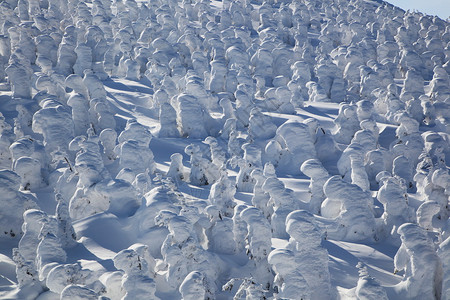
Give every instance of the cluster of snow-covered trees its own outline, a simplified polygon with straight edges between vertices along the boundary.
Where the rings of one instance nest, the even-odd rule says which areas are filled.
[[[18,299],[33,299],[47,290],[63,299],[213,299],[219,294],[236,299],[336,299],[337,291],[332,287],[324,239],[363,243],[388,243],[399,248],[394,260],[396,272],[403,272],[403,282],[385,289],[360,263],[356,298],[450,299],[450,227],[449,216],[450,178],[448,164],[450,157],[450,24],[442,19],[402,10],[387,3],[359,0],[265,0],[224,0],[220,2],[205,0],[162,1],[106,0],[9,0],[0,2],[0,167],[0,241],[16,240],[11,256],[16,264]],[[72,258],[70,254],[84,239],[75,232],[73,224],[100,214],[114,215],[132,228],[135,243],[115,254],[110,268],[86,266],[85,260]],[[155,131],[132,118],[118,116],[104,82],[109,79],[147,82],[153,91],[147,108],[160,124]],[[152,139],[189,139],[183,153],[172,153],[168,173],[158,168],[151,147]],[[339,109],[332,128],[317,119],[294,116],[313,102],[339,103]],[[301,199],[282,181],[283,176],[310,179],[308,199]],[[208,198],[202,199],[185,195],[179,188],[188,184],[203,188],[210,185]],[[244,203],[235,199],[236,192],[251,193],[251,201]],[[272,238],[287,240],[283,248],[272,248]],[[55,202],[55,211],[47,211],[39,203]],[[381,131],[394,128],[392,135],[381,140]],[[272,116],[289,115],[283,124]]]

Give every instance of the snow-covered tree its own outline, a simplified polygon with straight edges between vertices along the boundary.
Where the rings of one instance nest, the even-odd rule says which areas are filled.
[[[116,268],[125,272],[122,278],[122,287],[125,292],[125,294],[122,299],[134,299],[142,297],[149,297],[152,299],[158,299],[155,295],[156,289],[156,285],[153,279],[148,275],[149,269],[149,262],[147,262],[145,258],[131,247],[118,252],[114,259],[114,265]]]
[[[47,101],[42,108],[33,115],[33,123],[32,128],[35,133],[43,134],[44,140],[45,151],[50,154],[56,150],[62,151],[63,152],[68,150],[69,143],[74,136],[74,125],[70,111],[64,106],[54,101]]]
[[[273,283],[278,287],[278,292],[277,297],[285,299],[311,299],[311,290],[301,272],[298,270],[293,251],[286,249],[275,249],[270,254],[268,258],[269,263],[272,267],[276,275]]]
[[[177,113],[177,121],[179,129],[183,135],[192,138],[204,138],[208,135],[204,123],[205,117],[205,113],[198,100],[195,96],[187,94],[180,94],[176,100],[175,109]],[[199,122],[199,117],[202,122]]]
[[[186,175],[184,171],[184,167],[182,162],[183,158],[182,154],[178,153],[175,153],[171,155],[170,160],[171,158],[171,163],[169,169],[167,173],[167,176],[172,178],[175,181],[180,181],[184,180]]]
[[[1,240],[20,239],[23,233],[22,224],[24,222],[23,215],[26,210],[38,208],[34,198],[31,194],[20,192],[19,188],[21,184],[21,177],[12,171],[6,170],[0,170],[0,188],[2,192],[2,200],[3,208],[0,213],[1,217],[0,220]]]
[[[144,172],[147,168],[152,175],[156,169],[153,152],[149,149],[149,144],[152,138],[152,135],[146,126],[140,124],[135,120],[128,120],[127,125],[118,138],[118,144],[115,149],[116,154],[119,156],[119,165],[123,168],[129,168],[136,174]]]
[[[206,185],[214,183],[217,178],[217,170],[207,159],[203,157],[199,146],[194,144],[186,146],[185,151],[186,154],[190,155],[190,163],[191,165],[189,178],[191,183],[197,185]]]
[[[179,137],[180,135],[177,125],[177,117],[175,109],[174,109],[170,103],[162,103],[160,109],[159,118],[161,126],[158,137]]]
[[[394,258],[395,272],[405,270],[403,281],[397,285],[403,290],[405,297],[416,299],[422,298],[435,299],[439,299],[441,294],[442,273],[442,264],[436,252],[435,247],[427,235],[425,230],[415,224],[409,223],[405,223],[399,227],[397,231],[400,236],[402,243]]]
[[[210,193],[208,199],[213,205],[217,206],[220,212],[223,216],[230,217],[233,215],[233,209],[235,205],[234,201],[234,195],[236,191],[236,188],[234,184],[229,178],[226,170],[222,169],[220,172],[220,177],[211,187]]]
[[[324,184],[329,179],[329,174],[318,159],[311,159],[304,162],[301,167],[301,171],[307,176],[311,178],[309,187],[311,195],[310,202],[309,200],[311,212],[316,214],[320,214],[320,208],[322,203],[325,199],[325,195],[323,189]]]
[[[250,207],[245,209],[240,213],[240,217],[247,225],[247,230],[246,245],[247,253],[254,269],[253,273],[255,281],[260,284],[266,289],[270,288],[273,279],[267,259],[271,249],[271,231],[270,224],[258,208]]]
[[[335,219],[337,227],[331,225],[327,230],[327,235],[331,238],[353,241],[374,240],[376,235],[375,218],[372,210],[373,200],[369,192],[364,191],[356,185],[346,182],[339,176],[333,176],[327,180],[324,186],[324,190],[326,198],[321,207],[321,213],[323,217]]]
[[[182,296],[182,299],[188,300],[205,299],[206,295],[206,288],[204,280],[205,280],[204,275],[197,271],[193,271],[188,274],[180,285],[179,290]]]
[[[208,240],[208,249],[217,253],[230,254],[234,254],[236,249],[233,232],[233,221],[231,218],[224,215],[216,205],[210,205],[205,208],[206,213],[209,216],[210,222],[209,228],[206,228],[205,233]]]
[[[291,174],[300,174],[300,167],[303,162],[309,159],[313,159],[317,157],[313,139],[310,133],[308,125],[297,121],[287,121],[279,127],[278,127],[275,138],[282,146],[289,151],[286,154],[287,158],[285,162],[281,167],[279,164],[278,168],[281,172],[285,172]]]
[[[380,187],[377,194],[378,201],[383,204],[384,210],[382,217],[387,233],[391,235],[399,243],[397,232],[398,227],[403,224],[414,220],[414,212],[413,208],[409,206],[407,193],[406,192],[406,187],[403,180],[399,177],[383,176],[383,173],[380,173],[377,178],[380,183]]]

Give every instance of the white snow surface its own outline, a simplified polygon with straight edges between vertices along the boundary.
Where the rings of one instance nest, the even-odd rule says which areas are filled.
[[[0,299],[174,299],[391,299],[450,300],[450,174],[450,23],[439,18],[403,10],[380,0],[44,0],[8,0],[0,2]]]

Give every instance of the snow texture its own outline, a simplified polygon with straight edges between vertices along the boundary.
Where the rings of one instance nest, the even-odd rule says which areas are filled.
[[[382,0],[168,0],[46,0],[1,0],[0,5],[0,299],[296,299],[449,299],[450,177],[450,22],[415,11],[405,11]]]

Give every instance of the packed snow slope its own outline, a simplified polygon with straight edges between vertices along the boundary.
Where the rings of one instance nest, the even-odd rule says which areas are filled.
[[[449,216],[450,24],[436,17],[407,12],[385,2],[365,0],[233,0],[214,1],[204,0],[114,0],[8,0],[0,2],[0,299],[186,299],[318,299],[450,299],[450,229]]]

